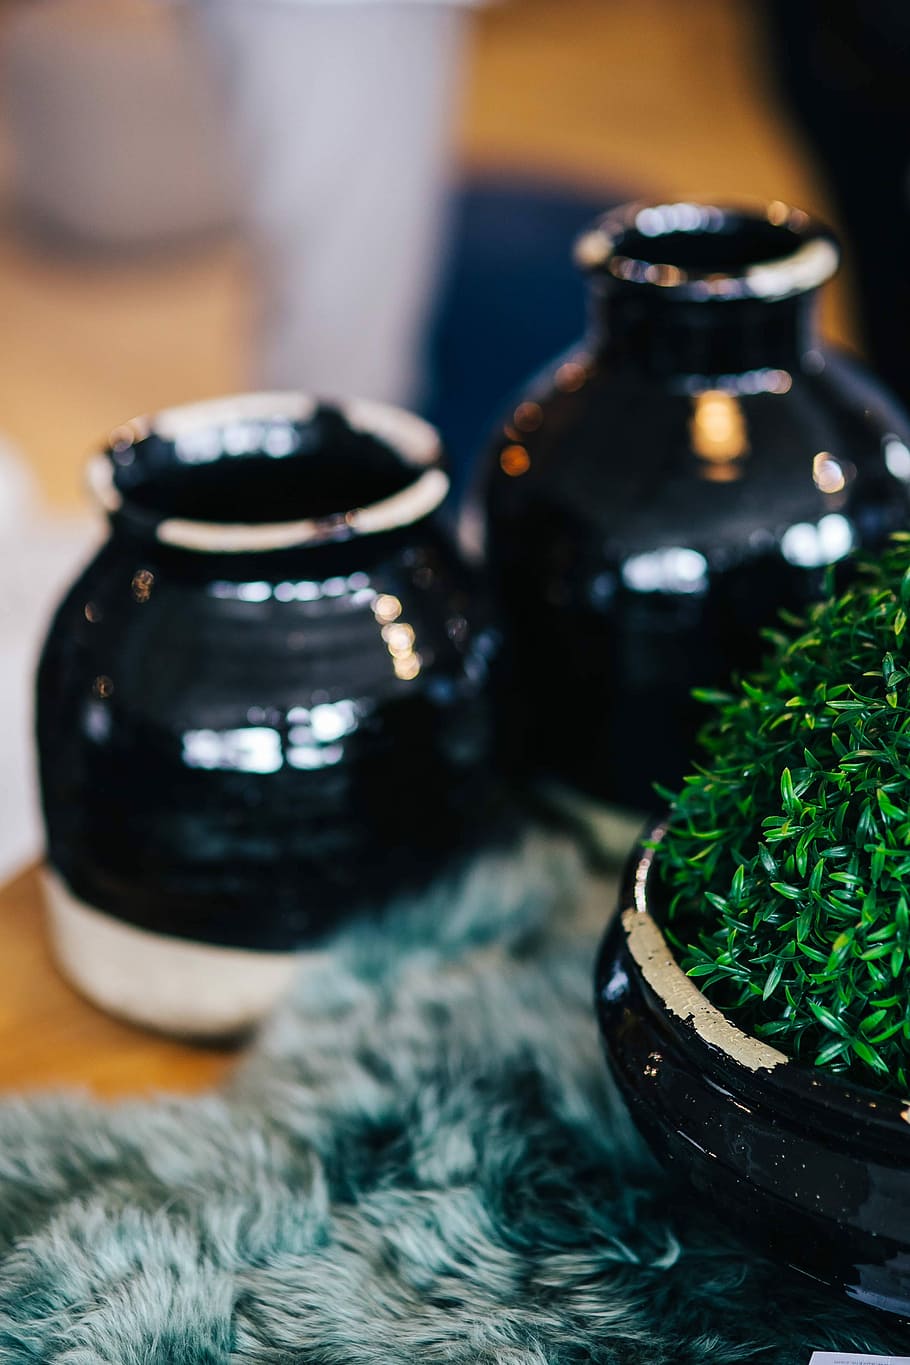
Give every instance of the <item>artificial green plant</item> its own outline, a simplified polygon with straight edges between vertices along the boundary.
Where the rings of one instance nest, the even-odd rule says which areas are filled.
[[[849,590],[813,608],[805,621],[771,637],[772,652],[762,671],[727,694],[701,694],[714,711],[701,737],[701,761],[673,801],[670,825],[657,854],[668,931],[684,968],[711,1000],[743,1029],[765,1039],[796,1060],[849,1075],[851,1080],[903,1095],[910,1092],[910,538],[900,536],[878,562],[861,566]]]

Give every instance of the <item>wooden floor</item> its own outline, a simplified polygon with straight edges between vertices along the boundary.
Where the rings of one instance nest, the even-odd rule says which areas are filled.
[[[753,5],[740,0],[514,0],[478,12],[460,142],[465,163],[477,167],[523,169],[589,186],[622,186],[654,196],[682,194],[784,198],[824,213],[824,200],[798,147],[768,99],[763,84]],[[87,263],[50,258],[8,233],[0,237],[0,426],[22,444],[51,502],[68,508],[78,504],[83,455],[103,431],[135,413],[243,385],[246,291],[241,250],[229,243],[168,260]],[[44,940],[34,877],[29,874],[0,895],[0,1088],[84,1084],[106,1095],[165,1087],[192,1088],[214,1080],[229,1062],[220,1054],[180,1047],[115,1023],[82,1002],[53,972]],[[841,295],[830,314],[837,333],[849,331]]]
[[[179,1044],[116,1021],[84,1001],[61,979],[52,962],[43,924],[37,874],[28,872],[0,890],[0,1090],[53,1087],[87,1089],[102,1096],[199,1089],[217,1081],[233,1062],[233,1052]]]

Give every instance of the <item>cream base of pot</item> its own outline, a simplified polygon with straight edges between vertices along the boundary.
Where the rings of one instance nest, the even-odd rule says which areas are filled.
[[[298,971],[323,959],[322,953],[262,952],[199,943],[143,930],[99,911],[76,897],[56,873],[46,867],[41,874],[53,950],[61,971],[77,990],[102,1009],[136,1024],[179,1036],[214,1039],[241,1033],[257,1023],[286,992]]]

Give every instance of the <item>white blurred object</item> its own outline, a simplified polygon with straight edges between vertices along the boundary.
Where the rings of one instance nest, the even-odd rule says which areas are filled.
[[[20,215],[55,236],[99,247],[133,248],[161,244],[222,229],[233,215],[233,197],[210,73],[186,41],[169,8],[148,0],[26,0],[3,8],[0,30],[0,84],[11,146],[13,201]]]
[[[101,528],[89,518],[56,517],[40,510],[26,466],[7,442],[0,438],[0,775],[0,881],[5,880],[39,853],[42,841],[35,772],[33,729],[33,687],[38,655],[52,611],[77,572],[100,539]]]
[[[467,12],[475,0],[207,0],[25,0],[0,9],[0,82],[11,142],[13,202],[22,217],[60,239],[101,248],[142,248],[184,240],[239,219],[253,249],[258,316],[251,387],[305,388],[329,397],[349,393],[410,405],[420,397],[422,340],[442,251],[453,125]],[[180,15],[201,16],[202,43]],[[224,67],[224,98],[219,100],[216,73]]]
[[[442,250],[445,211],[452,160],[452,135],[466,25],[465,3],[454,0],[370,0],[359,5],[336,0],[194,0],[185,11],[199,17],[201,33],[223,74],[225,116],[243,178],[240,213],[253,253],[259,307],[253,381],[257,388],[300,388],[329,397],[349,393],[400,404],[412,404],[418,396],[420,347]]]
[[[8,535],[13,534],[32,511],[37,501],[36,487],[33,478],[17,448],[0,433],[0,552]]]

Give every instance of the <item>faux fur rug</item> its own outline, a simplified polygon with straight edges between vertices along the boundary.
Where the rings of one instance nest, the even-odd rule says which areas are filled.
[[[813,1290],[808,1283],[747,1255],[723,1232],[698,1220],[641,1151],[612,1092],[597,1044],[591,1004],[593,948],[613,903],[610,889],[587,877],[569,846],[538,835],[516,857],[487,862],[419,904],[402,907],[382,929],[361,927],[337,939],[319,971],[302,966],[295,994],[267,1026],[224,1091],[204,1097],[105,1107],[67,1098],[4,1103],[0,1113],[0,1365],[425,1365],[594,1365],[768,1362],[807,1365],[812,1348],[907,1351],[909,1337]]]

